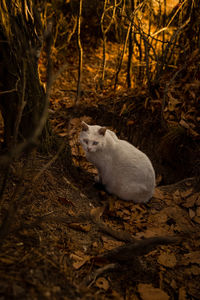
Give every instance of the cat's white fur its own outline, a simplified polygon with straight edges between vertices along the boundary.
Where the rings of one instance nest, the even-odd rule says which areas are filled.
[[[108,192],[115,195],[124,200],[132,201],[136,203],[145,203],[152,197],[155,185],[155,173],[152,165],[149,159],[145,154],[129,143],[127,141],[119,139],[114,132],[103,127],[96,125],[91,126],[82,121],[83,129],[80,134],[80,142],[86,154],[86,158],[98,168],[99,179],[105,187]]]

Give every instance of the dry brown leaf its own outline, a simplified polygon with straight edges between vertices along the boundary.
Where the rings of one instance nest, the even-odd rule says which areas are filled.
[[[167,293],[162,290],[158,288],[154,288],[151,284],[144,284],[140,283],[138,286],[138,291],[140,295],[140,297],[144,300],[166,300],[170,299]]]
[[[68,135],[68,132],[64,131],[66,132],[62,132],[58,133],[59,136],[64,137]]]
[[[71,260],[72,258],[74,262],[73,261],[73,266],[76,270],[81,268],[84,264],[90,260],[91,258],[90,256],[86,255],[80,251],[79,250],[74,253],[71,253],[70,256]]]
[[[192,195],[186,199],[186,200],[182,205],[187,208],[190,208],[194,206],[196,201],[198,197],[198,193],[196,193]]]
[[[200,217],[199,216],[195,216],[193,219],[193,221],[194,221],[199,224],[200,224]]]
[[[123,245],[124,243],[120,241],[117,241],[105,236],[102,236],[102,239],[105,251],[106,250],[112,250],[112,249]]]
[[[197,207],[196,212],[196,214],[199,218],[200,216],[200,207]]]
[[[108,280],[102,277],[99,277],[96,281],[96,286],[106,291],[108,290],[110,286]]]
[[[99,246],[97,242],[96,241],[91,245],[95,248],[98,248]]]
[[[199,137],[199,133],[197,132],[191,128],[189,128],[189,133],[194,137]]]
[[[179,123],[181,126],[187,129],[191,128],[190,127],[188,123],[184,120],[182,119]]]
[[[153,196],[154,197],[157,199],[165,200],[164,199],[165,195],[163,194],[165,193],[158,188],[155,188]]]
[[[136,122],[133,120],[128,120],[127,122],[127,126],[130,126],[134,124]]]
[[[148,229],[144,231],[145,230],[136,233],[135,236],[135,237],[140,238],[144,238],[142,237],[148,238],[154,236],[165,236],[167,234],[166,229],[161,227],[161,226],[159,227],[155,225],[157,227],[148,228]]]
[[[198,198],[196,200],[196,205],[199,206],[200,206],[200,194],[198,194]]]
[[[191,219],[195,217],[195,211],[190,208],[189,211],[189,215]]]
[[[168,219],[168,215],[166,214],[165,210],[163,210],[158,213],[150,216],[149,219],[152,223],[157,224],[164,224],[166,223]]]
[[[83,224],[75,223],[71,223],[70,226],[70,228],[84,232],[89,232],[91,229],[91,225],[89,224]]]
[[[120,300],[124,300],[124,297],[119,294],[119,293],[114,290],[112,290],[112,293],[113,299]],[[128,298],[131,300],[138,300],[138,298],[133,299],[135,298]]]
[[[180,191],[178,190],[176,190],[173,194],[173,200],[177,203],[179,204],[182,200],[181,199]]]
[[[191,267],[186,269],[185,272],[186,273],[190,276],[191,274],[196,275],[194,276],[200,275],[200,267],[196,265],[192,265]]]
[[[161,253],[158,258],[158,262],[162,265],[166,267],[172,268],[176,265],[177,261],[176,256],[172,253]]]
[[[127,104],[125,103],[122,108],[120,113],[120,117],[127,109]]]
[[[194,251],[183,255],[183,257],[181,261],[182,266],[183,265],[187,265],[191,263],[199,264],[200,266],[200,251]]]
[[[185,191],[181,191],[180,193],[182,198],[184,198],[188,197],[192,195],[193,189],[192,188]]]
[[[93,220],[94,218],[94,220],[99,222],[102,215],[105,209],[105,206],[101,206],[101,207],[92,208],[90,212],[90,214],[92,218]]]
[[[169,111],[173,111],[177,109],[177,107],[176,109],[177,105],[181,104],[181,101],[176,99],[172,96],[170,92],[168,92],[169,101],[168,102],[168,109]]]
[[[170,284],[173,289],[177,289],[177,284],[175,280],[173,278]]]
[[[193,229],[193,225],[189,217],[187,212],[182,209],[177,205],[176,205],[172,207],[168,207],[164,208],[162,212],[166,214],[169,218],[172,218],[177,221],[176,222],[174,229],[180,232],[191,230]]]
[[[179,295],[178,300],[184,300],[188,299],[186,293],[185,287],[181,287],[180,289],[179,287]]]

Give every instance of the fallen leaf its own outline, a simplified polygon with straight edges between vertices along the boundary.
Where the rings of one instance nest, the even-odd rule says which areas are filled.
[[[166,267],[172,268],[176,265],[177,261],[176,256],[172,253],[161,253],[158,258],[158,262],[162,265]]]
[[[189,189],[185,191],[181,191],[180,194],[182,198],[185,198],[191,196],[193,192],[193,191],[192,187],[191,189]]]
[[[187,129],[190,127],[187,122],[182,119],[179,123],[181,126]]]
[[[64,137],[68,135],[68,132],[59,132],[58,134],[59,136]]]
[[[158,288],[154,288],[151,284],[144,284],[140,283],[138,286],[138,291],[140,295],[140,297],[144,300],[166,300],[170,299],[167,293],[162,290]]]
[[[105,251],[106,250],[112,250],[112,249],[123,245],[123,242],[114,240],[108,237],[104,236],[102,236],[102,239]]]
[[[74,207],[74,206],[73,202],[69,200],[65,197],[63,197],[59,196],[58,199],[59,202],[64,205],[70,205]]]
[[[105,206],[101,206],[101,207],[92,208],[90,211],[90,214],[93,220],[94,219],[96,221],[100,221],[100,219],[105,209]]]
[[[164,199],[165,195],[164,197],[164,192],[159,189],[160,188],[155,188],[153,196],[154,197],[157,199],[165,200]]]
[[[89,232],[91,229],[91,225],[89,224],[83,224],[75,223],[71,223],[70,226],[70,228],[84,232]]]
[[[162,224],[166,223],[168,219],[168,215],[166,214],[164,210],[163,210],[158,213],[150,216],[149,219],[150,220],[155,224]]]
[[[198,194],[196,193],[192,195],[186,199],[186,201],[182,204],[184,207],[189,208],[194,206],[198,196]]]
[[[112,293],[113,299],[120,300],[124,300],[124,297],[119,294],[119,293],[114,290],[112,290]],[[129,298],[131,300],[138,300],[138,298],[134,298],[136,299],[132,298],[131,299]]]
[[[127,104],[125,103],[122,108],[120,113],[120,117],[127,109]]]
[[[199,137],[199,133],[194,130],[191,128],[189,128],[189,131],[191,135],[195,137]]]
[[[194,221],[199,224],[200,224],[200,217],[199,216],[195,216],[193,219],[193,221]]]
[[[198,193],[198,198],[196,200],[196,205],[199,206],[200,206],[200,195]]]
[[[200,207],[197,207],[196,212],[196,214],[199,218],[200,216]]]
[[[173,289],[177,289],[177,284],[175,280],[173,278],[170,284]]]
[[[80,251],[76,251],[75,253],[71,253],[70,256],[71,260],[72,258],[74,262],[73,261],[73,266],[76,270],[79,269],[87,262],[91,259],[91,257],[86,255]]]
[[[176,190],[173,194],[173,200],[177,203],[179,204],[182,200],[181,199],[180,191],[178,190]]]
[[[106,291],[108,290],[110,286],[108,280],[102,277],[99,277],[96,281],[96,286]]]
[[[186,293],[185,287],[181,287],[180,289],[179,287],[179,295],[178,300],[184,300],[188,299]]]
[[[187,265],[191,263],[200,264],[200,251],[194,251],[183,255],[183,257],[181,261],[182,266],[183,265]]]
[[[133,125],[135,122],[136,121],[130,120],[127,121],[127,126]]]
[[[191,219],[195,217],[195,211],[190,208],[189,211],[189,215]]]
[[[192,265],[191,267],[185,270],[185,274],[186,272],[190,277],[191,274],[196,275],[194,276],[200,275],[200,267],[196,265]]]

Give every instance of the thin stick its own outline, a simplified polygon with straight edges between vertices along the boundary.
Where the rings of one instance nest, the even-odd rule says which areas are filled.
[[[79,55],[79,65],[78,74],[77,91],[77,95],[75,103],[76,105],[79,102],[81,93],[81,89],[82,75],[82,69],[83,51],[81,42],[80,33],[81,29],[81,25],[82,7],[82,0],[80,0],[79,5],[79,11],[77,25],[77,39]]]
[[[14,137],[13,138],[14,146],[16,146],[18,135],[19,130],[19,126],[21,121],[23,111],[26,104],[25,97],[26,80],[26,63],[24,59],[23,60],[23,80],[22,93],[21,100],[19,106],[19,110],[18,114],[16,118],[15,125]]]

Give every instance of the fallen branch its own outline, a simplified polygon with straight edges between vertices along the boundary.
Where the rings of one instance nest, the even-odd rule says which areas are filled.
[[[134,242],[121,246],[115,248],[111,250],[105,252],[97,257],[97,259],[105,259],[109,261],[109,262],[113,262],[123,264],[131,264],[135,259],[137,257],[145,255],[151,251],[155,248],[160,245],[165,245],[172,244],[180,242],[183,238],[184,237],[176,236],[167,237],[161,236],[156,237],[146,238],[142,240],[135,240]]]

